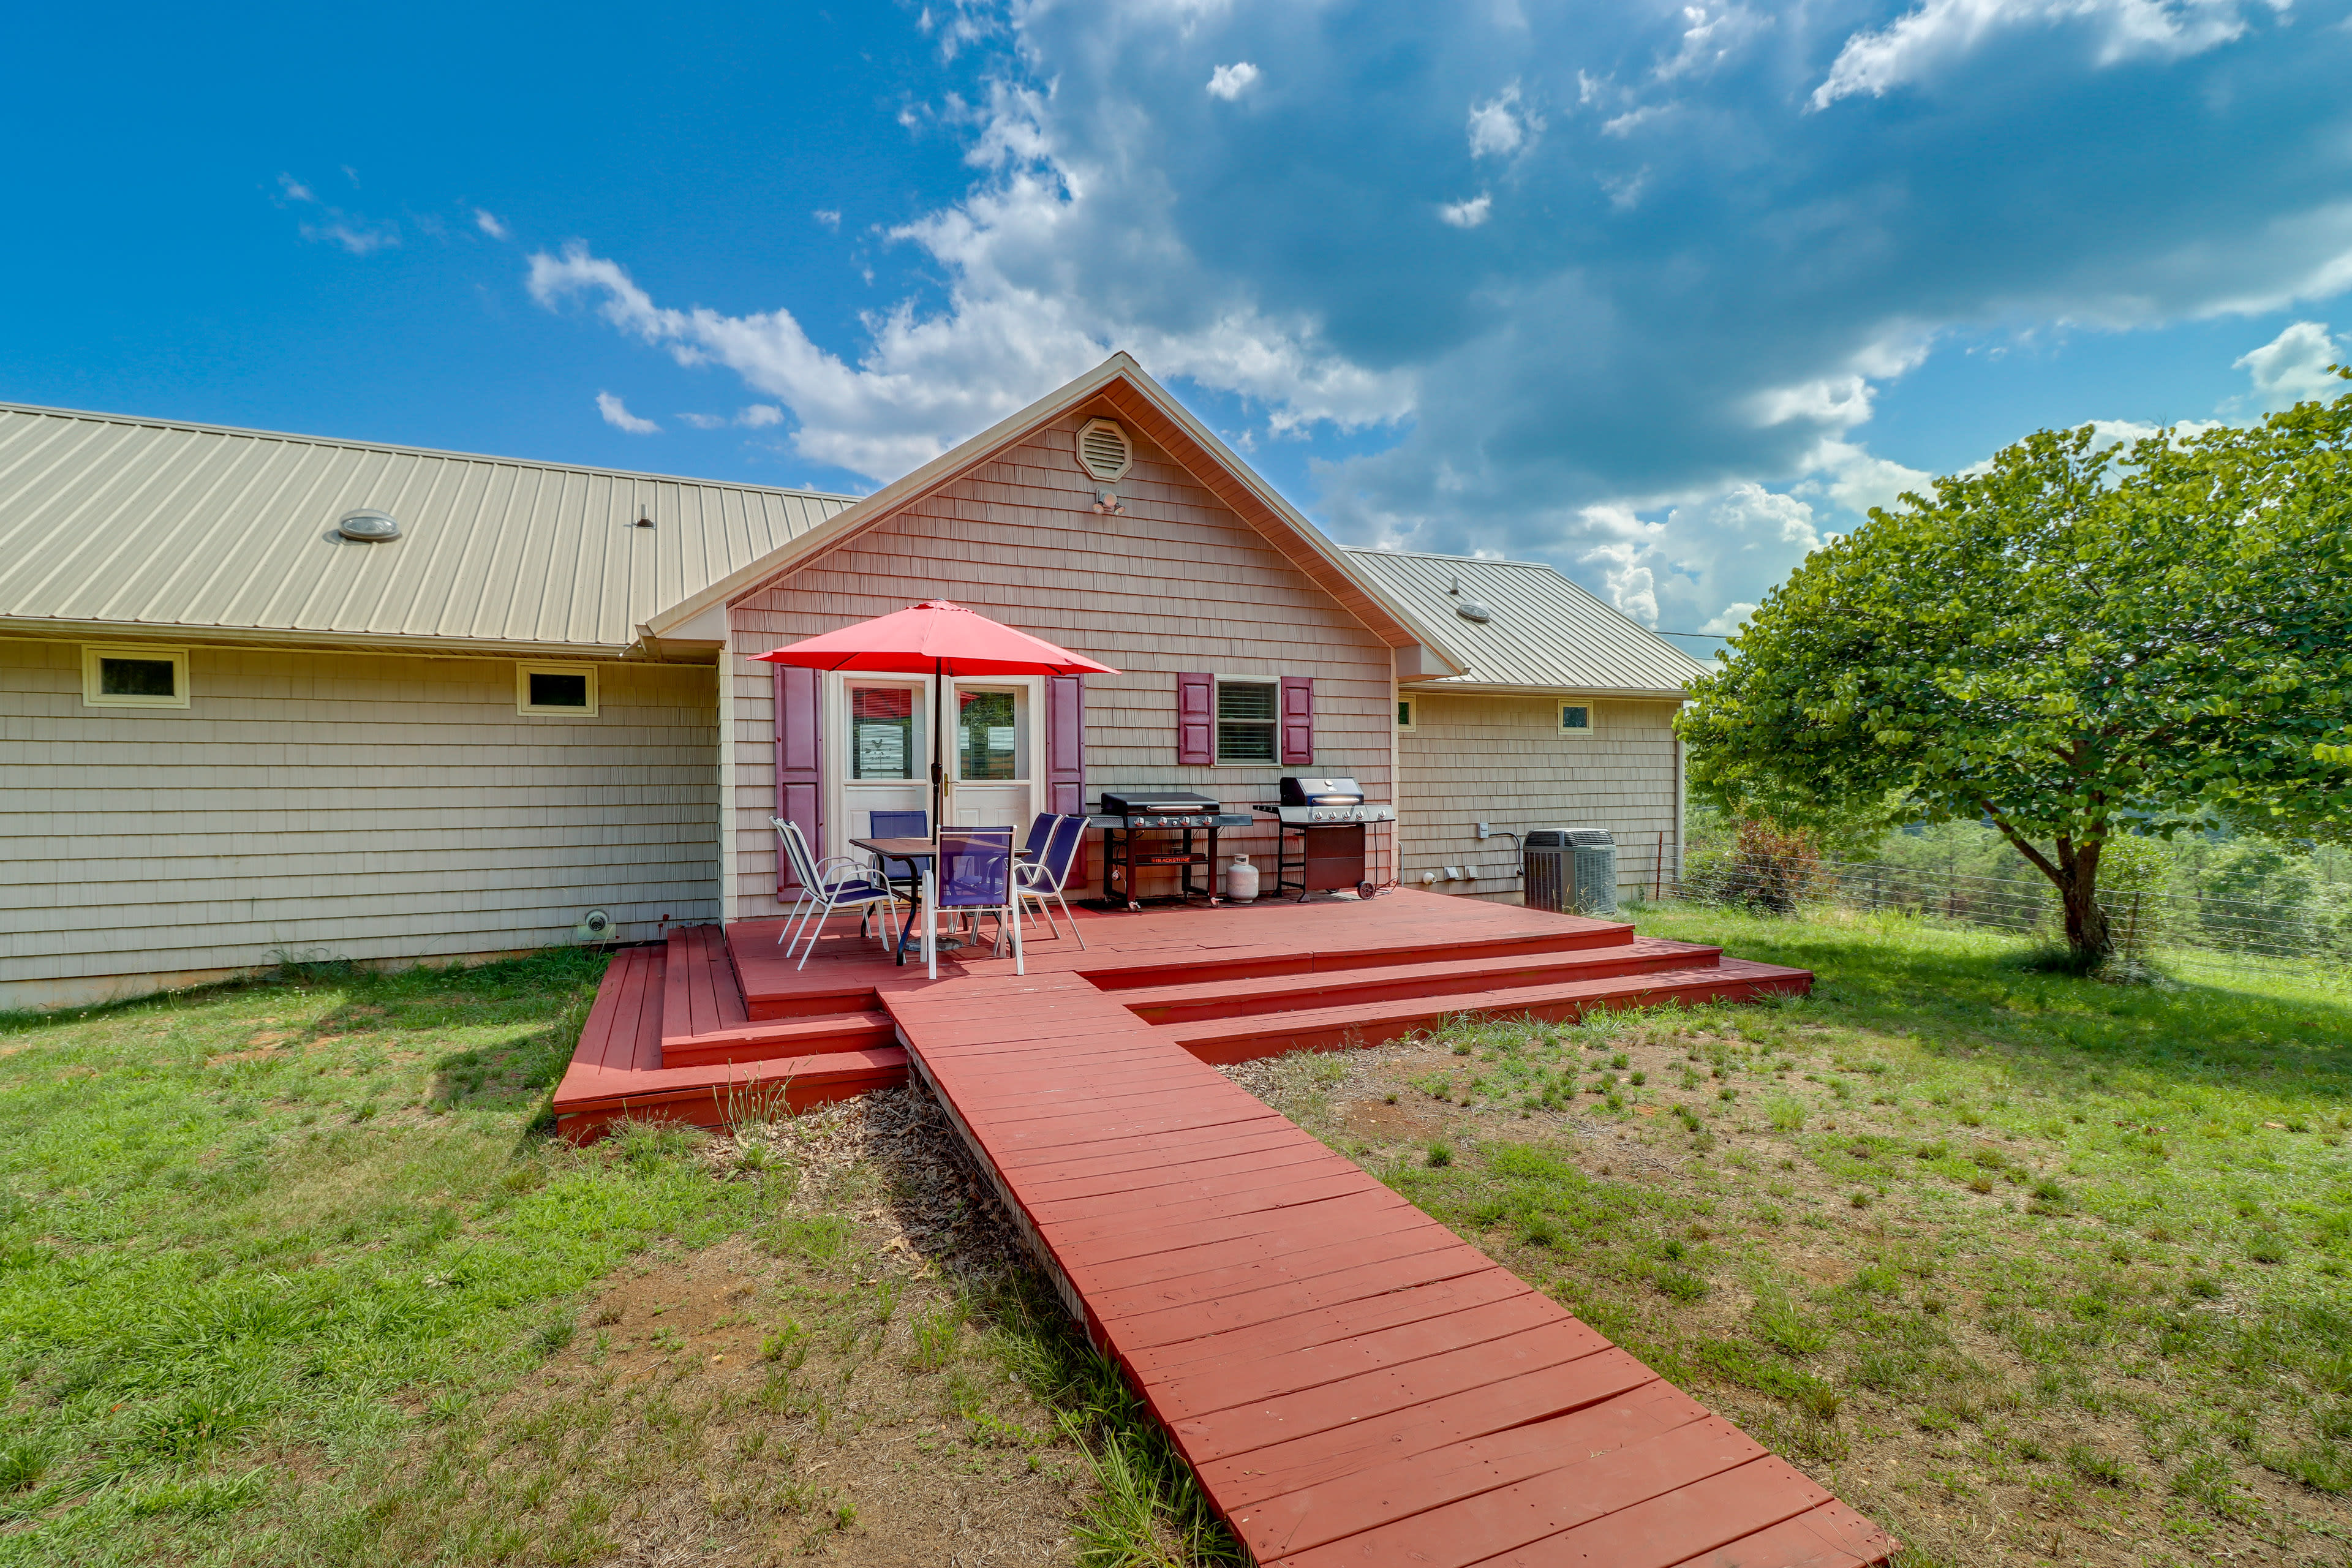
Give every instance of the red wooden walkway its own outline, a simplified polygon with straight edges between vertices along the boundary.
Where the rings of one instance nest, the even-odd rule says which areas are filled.
[[[1627,927],[1402,891],[1375,900],[1081,916],[1090,947],[1040,940],[1024,977],[1005,960],[944,961],[936,984],[846,933],[827,940],[804,971],[782,963],[771,922],[686,933],[617,959],[556,1107],[566,1131],[585,1138],[618,1114],[673,1115],[715,1125],[755,1093],[804,1105],[918,1072],[947,1108],[1064,1298],[1167,1425],[1220,1512],[1265,1568],[1378,1564],[1848,1565],[1883,1561],[1893,1544],[1865,1520],[1205,1063],[1392,1037],[1463,1012],[1569,1017],[1586,1008],[1804,989],[1807,973],[1724,959],[1716,949],[1637,939]]]

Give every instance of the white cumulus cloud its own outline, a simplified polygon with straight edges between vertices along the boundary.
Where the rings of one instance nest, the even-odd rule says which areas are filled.
[[[495,215],[484,208],[475,207],[474,219],[478,229],[484,234],[494,239],[505,240],[510,237],[510,231],[508,226]]]
[[[1493,98],[1472,106],[1467,116],[1467,139],[1473,156],[1507,156],[1530,144],[1544,121],[1522,107],[1520,85],[1514,80]]]
[[[1245,59],[1228,64],[1218,65],[1213,69],[1206,89],[1212,96],[1226,101],[1234,101],[1258,79],[1260,72],[1255,65]]]
[[[1923,4],[1883,29],[1850,36],[1809,101],[1817,110],[1852,95],[1877,96],[1923,79],[1985,46],[1994,36],[2032,26],[2080,23],[2095,35],[2095,62],[2104,67],[2131,58],[2174,58],[2202,52],[2242,37],[2248,26],[2238,0],[1924,0]]]
[[[1486,223],[1491,215],[1492,199],[1490,195],[1482,193],[1478,196],[1455,203],[1441,205],[1437,212],[1442,222],[1464,229],[1475,228]]]
[[[1311,312],[1263,309],[1248,290],[1207,271],[1187,254],[1166,204],[1137,203],[1112,170],[1066,150],[1051,127],[1042,94],[999,83],[966,157],[984,175],[961,202],[887,232],[886,242],[917,247],[950,280],[944,308],[923,310],[909,299],[863,318],[864,350],[849,356],[819,346],[788,309],[740,315],[658,304],[619,264],[579,243],[530,258],[527,289],[545,307],[583,299],[610,324],[690,366],[723,366],[793,416],[792,447],[807,458],[876,479],[892,479],[1125,348],[1160,377],[1180,377],[1250,401],[1275,432],[1324,424],[1352,430],[1401,419],[1414,402],[1411,370],[1366,368],[1331,349]],[[1137,258],[1149,258],[1152,270],[1139,279]]]
[[[660,427],[656,422],[632,414],[621,398],[606,391],[600,391],[595,396],[595,404],[604,420],[614,427],[633,435],[646,435],[657,433]]]
[[[2283,409],[2307,400],[2331,401],[2352,388],[2328,368],[2352,358],[2330,336],[2326,323],[2305,321],[2292,323],[2269,342],[2233,361],[2233,367],[2249,371],[2259,405],[2264,410]]]
[[[339,220],[323,225],[303,225],[300,231],[306,239],[334,244],[352,255],[362,257],[400,245],[398,231],[391,226],[376,227],[362,222]]]

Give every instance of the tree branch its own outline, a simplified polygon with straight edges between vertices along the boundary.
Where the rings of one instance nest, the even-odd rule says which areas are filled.
[[[1987,800],[1979,798],[1979,805],[1997,828],[2014,847],[2056,886],[2063,887],[2064,874],[2033,846],[2015,831]]]

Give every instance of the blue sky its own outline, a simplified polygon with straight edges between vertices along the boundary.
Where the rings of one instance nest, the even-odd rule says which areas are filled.
[[[2352,0],[1818,0],[1810,4],[948,4],[623,8],[15,8],[0,33],[13,72],[0,398],[855,491],[872,488],[1123,347],[1144,362],[1322,524],[1345,541],[1548,559],[1642,619],[1672,630],[1720,629],[1856,511],[2041,426],[2243,419],[2322,388],[2321,368],[2352,349]]]

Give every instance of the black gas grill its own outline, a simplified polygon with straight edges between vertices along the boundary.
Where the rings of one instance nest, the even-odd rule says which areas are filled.
[[[1286,776],[1280,780],[1280,800],[1255,805],[1257,813],[1273,817],[1280,824],[1275,894],[1295,889],[1302,900],[1308,892],[1354,888],[1360,897],[1370,898],[1374,890],[1366,875],[1366,824],[1393,821],[1392,806],[1365,801],[1361,788],[1353,778]]]
[[[1215,799],[1192,791],[1138,788],[1102,791],[1099,814],[1090,817],[1089,826],[1105,831],[1101,898],[1106,904],[1139,909],[1138,873],[1148,867],[1175,868],[1180,877],[1179,899],[1203,898],[1215,904],[1215,871],[1218,833],[1223,828],[1251,826],[1253,819],[1247,813],[1226,813]],[[1205,851],[1195,852],[1195,833],[1206,833]],[[1192,869],[1201,867],[1203,874],[1197,886]]]

